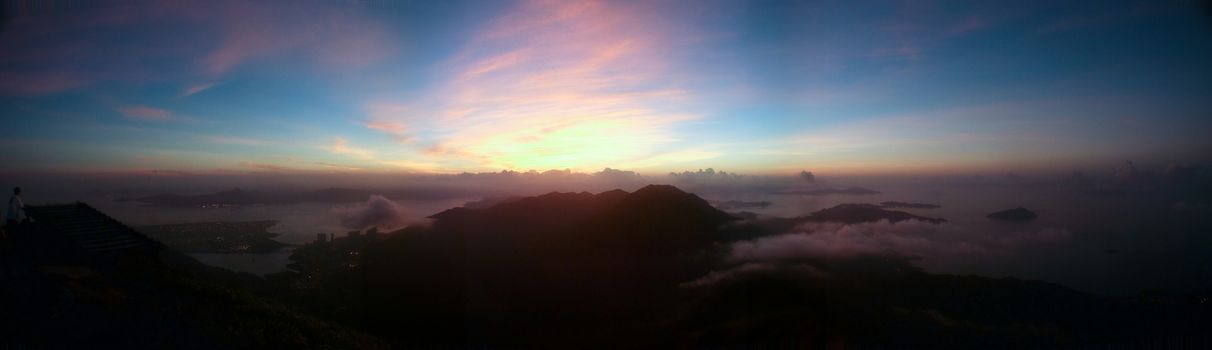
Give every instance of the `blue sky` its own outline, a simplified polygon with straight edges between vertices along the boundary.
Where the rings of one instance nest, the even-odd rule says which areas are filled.
[[[806,168],[828,173],[937,173],[1071,169],[1126,160],[1161,163],[1208,160],[1212,104],[1212,19],[1197,2],[1075,2],[1035,4],[961,1],[649,2],[496,1],[438,2],[133,1],[119,4],[48,2],[40,7],[6,1],[6,22],[0,35],[0,129],[8,171],[91,172],[178,171],[196,173],[287,172],[452,172],[543,169],[597,170],[606,167],[656,172],[712,167],[750,173],[781,173]]]

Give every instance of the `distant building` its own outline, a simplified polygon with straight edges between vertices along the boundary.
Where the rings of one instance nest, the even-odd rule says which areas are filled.
[[[327,241],[328,235],[329,234],[323,233],[319,233],[317,234],[316,243],[324,243]]]
[[[361,232],[356,230],[352,231],[349,231],[347,237],[352,238],[356,238],[360,236],[361,234]]]

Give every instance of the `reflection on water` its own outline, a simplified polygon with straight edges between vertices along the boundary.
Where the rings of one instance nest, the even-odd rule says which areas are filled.
[[[293,250],[291,246],[271,253],[257,254],[213,253],[192,253],[188,255],[205,264],[228,269],[233,271],[250,273],[258,275],[262,275],[284,271],[290,262],[289,258]]]

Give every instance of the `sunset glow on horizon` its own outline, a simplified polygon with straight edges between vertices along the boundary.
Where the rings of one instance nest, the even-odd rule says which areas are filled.
[[[219,173],[300,172],[434,173],[563,169],[588,172],[609,168],[655,173],[712,167],[753,174],[794,173],[803,168],[846,174],[1061,171],[1128,160],[1166,163],[1208,160],[1212,105],[1212,22],[1197,4],[1182,2],[1104,2],[1045,4],[917,2],[892,3],[806,2],[787,7],[745,2],[529,1],[414,2],[155,1],[38,6],[7,1],[0,41],[1,146],[11,151],[4,172]]]

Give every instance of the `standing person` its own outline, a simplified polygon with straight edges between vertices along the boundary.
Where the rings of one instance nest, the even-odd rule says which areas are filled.
[[[9,200],[6,213],[6,222],[9,227],[15,227],[21,220],[24,215],[24,206],[20,196],[21,194],[21,187],[15,187],[13,191],[13,195]]]

